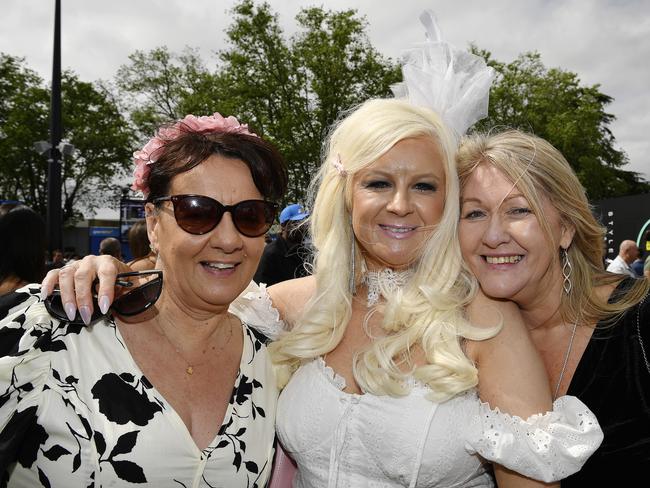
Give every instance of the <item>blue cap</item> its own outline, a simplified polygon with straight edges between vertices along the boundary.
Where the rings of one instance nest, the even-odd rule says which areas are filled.
[[[302,205],[298,204],[290,204],[282,210],[280,214],[279,219],[280,224],[283,224],[290,220],[293,221],[299,221],[309,216],[309,213],[303,209]]]

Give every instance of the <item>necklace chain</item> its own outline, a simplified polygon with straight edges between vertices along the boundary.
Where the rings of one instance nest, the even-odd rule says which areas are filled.
[[[211,358],[206,358],[199,363],[190,363],[180,351],[180,350],[170,339],[163,327],[158,326],[166,340],[180,358],[182,359],[186,366],[185,369],[185,373],[190,376],[193,375],[195,368],[204,364]],[[232,325],[230,319],[228,319],[228,323],[230,326],[230,334],[229,339],[225,341],[224,346],[228,343],[232,334]],[[208,350],[207,346],[202,353],[203,355]],[[219,329],[218,326],[215,331]],[[210,336],[207,340],[209,340]]]
[[[573,325],[572,332],[568,347],[564,359],[562,369],[555,388],[553,399],[555,400],[558,394],[561,382],[564,376],[576,332],[577,326],[577,319]],[[650,374],[650,362],[646,353],[645,348],[640,329],[640,310],[648,296],[647,294],[639,303],[636,316],[636,329],[643,358],[647,370]]]
[[[574,340],[576,333],[578,321],[577,318],[573,325],[570,340],[565,354],[563,363],[561,371],[555,387],[554,395],[553,396],[553,400],[557,399],[560,387],[563,377],[565,373]]]
[[[636,317],[636,325],[637,335],[639,342],[642,354],[645,364],[648,373],[650,373],[650,363],[646,354],[645,347],[641,333],[640,324],[640,317],[641,309],[645,301],[648,297],[647,293],[646,296],[642,299],[638,305]]]

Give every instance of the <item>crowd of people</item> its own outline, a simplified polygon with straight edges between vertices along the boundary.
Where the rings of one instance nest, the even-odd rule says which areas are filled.
[[[50,265],[45,279],[44,238],[29,249],[16,245],[8,251],[17,263],[25,257],[29,273],[2,268],[3,303],[0,319],[0,461],[6,486],[124,486],[133,482],[150,486],[307,487],[466,487],[617,486],[622,476],[642,478],[650,466],[650,281],[633,276],[632,265],[640,254],[626,241],[607,271],[603,265],[603,227],[593,216],[582,185],[562,154],[544,139],[516,129],[464,135],[485,114],[493,73],[480,58],[444,43],[431,16],[423,16],[428,40],[405,58],[404,83],[395,87],[395,98],[371,99],[348,111],[331,129],[306,204],[290,204],[279,212],[289,177],[280,152],[260,134],[234,117],[190,115],[161,127],[136,154],[133,189],[144,194],[146,218],[128,232],[133,259],[125,264],[118,241],[101,243],[100,254]],[[266,241],[279,213],[280,234]],[[8,224],[17,207],[0,218],[0,228]]]

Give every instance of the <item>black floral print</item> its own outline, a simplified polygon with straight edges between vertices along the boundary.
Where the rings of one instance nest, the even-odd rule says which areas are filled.
[[[199,487],[264,487],[269,477],[273,452],[274,426],[277,391],[263,335],[244,324],[244,348],[239,370],[226,415],[215,439],[206,449],[199,450],[178,415],[136,366],[113,320],[102,320],[87,327],[56,321],[49,316],[39,298],[40,288],[32,286],[18,290],[0,311],[4,316],[0,324],[0,421],[5,427],[0,433],[0,466],[3,474],[0,486],[19,486],[81,488],[106,486]]]

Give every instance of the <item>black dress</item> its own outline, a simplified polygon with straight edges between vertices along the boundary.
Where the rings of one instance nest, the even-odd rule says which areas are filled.
[[[567,393],[577,397],[585,403],[596,416],[604,433],[603,443],[579,472],[562,481],[561,488],[648,486],[647,478],[650,471],[650,368],[647,363],[650,359],[650,299],[647,295],[642,302],[629,310],[611,326],[598,324],[573,377]],[[611,296],[610,301],[625,293],[634,280],[629,278],[622,281]],[[646,480],[628,484],[629,479]]]

